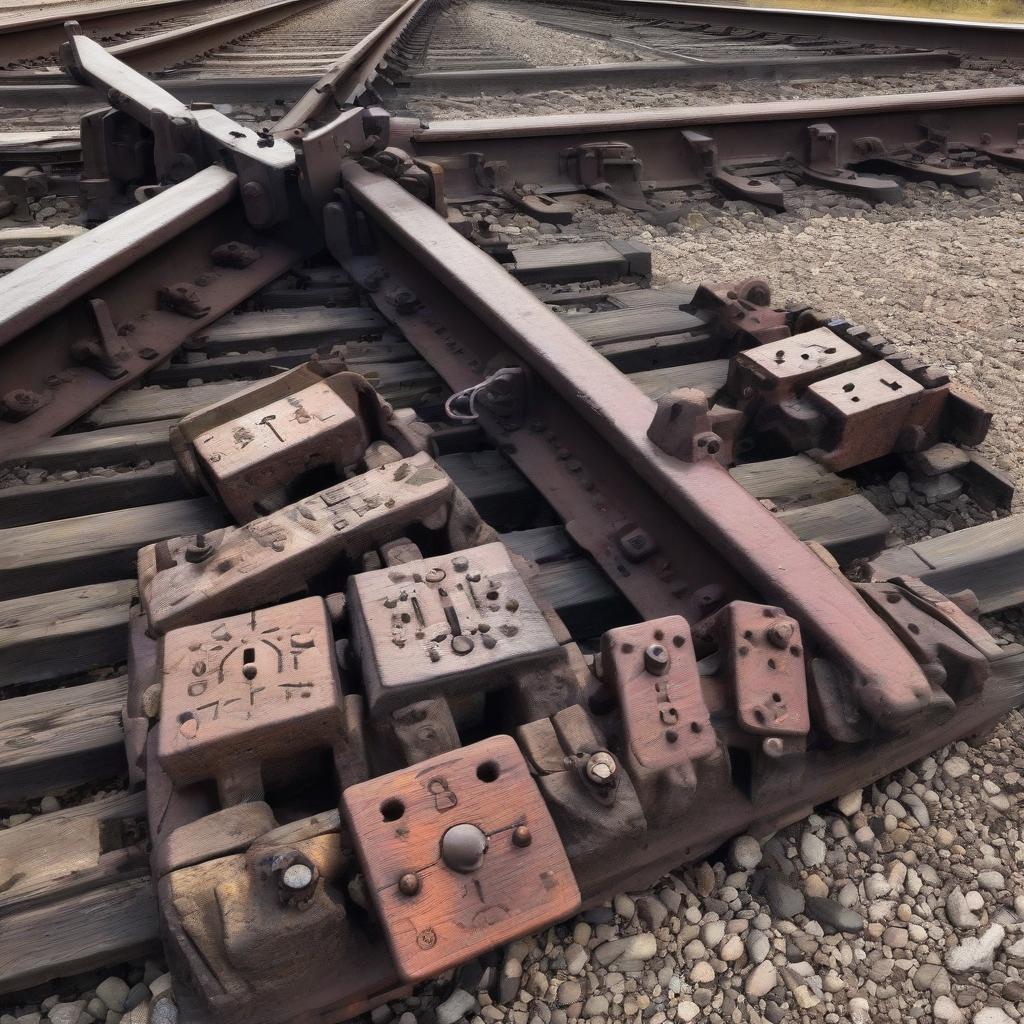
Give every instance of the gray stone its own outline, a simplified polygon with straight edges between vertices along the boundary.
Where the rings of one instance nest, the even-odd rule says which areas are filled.
[[[966,897],[960,888],[956,887],[947,896],[945,906],[946,915],[951,925],[958,929],[980,927],[982,921],[971,911]]]
[[[933,1016],[936,1022],[943,1024],[964,1024],[966,1017],[964,1013],[953,1000],[946,996],[940,996],[935,1002],[933,1008]]]
[[[805,908],[805,899],[802,893],[789,884],[777,872],[764,871],[755,876],[755,882],[756,890],[763,893],[768,902],[773,914],[776,918],[790,919],[803,912]]]
[[[943,771],[946,776],[952,780],[956,780],[963,777],[969,773],[971,769],[969,763],[963,758],[959,756],[952,756],[945,761],[943,765]]]
[[[608,941],[601,944],[594,950],[593,957],[595,961],[603,966],[608,966],[618,960],[629,961],[644,961],[654,956],[657,951],[657,941],[654,935],[649,933],[642,933]]]
[[[141,983],[136,983],[129,991],[125,1000],[125,1010],[131,1010],[143,1003],[148,1001],[151,995],[148,985]]]
[[[806,902],[805,914],[810,918],[841,932],[847,932],[854,933],[862,931],[865,923],[860,914],[853,910],[844,907],[836,901],[828,898],[814,897],[807,897]]]
[[[127,1009],[126,1005],[130,990],[129,984],[119,977],[111,976],[102,981],[96,988],[96,996],[103,1001],[107,1008],[115,1012],[123,1012]]]
[[[570,979],[561,983],[558,988],[556,998],[557,1004],[561,1007],[566,1007],[580,1001],[582,997],[582,986],[578,981]]]
[[[761,846],[757,839],[749,835],[743,835],[736,838],[731,845],[730,858],[736,868],[748,871],[755,869],[760,863],[762,856]]]
[[[1015,1024],[1014,1019],[1009,1016],[1004,1010],[998,1007],[989,1006],[983,1008],[976,1013],[973,1018],[973,1024]]]
[[[769,960],[764,960],[752,969],[744,981],[744,992],[748,999],[754,1000],[763,998],[776,986],[778,979],[776,968]]]
[[[968,938],[958,945],[947,951],[945,959],[946,966],[956,973],[967,973],[975,971],[987,972],[992,969],[994,955],[1005,937],[1005,930],[1001,925],[993,924],[979,938]]]
[[[768,956],[771,950],[771,943],[769,937],[761,930],[753,929],[748,932],[746,939],[747,956],[750,962],[755,965],[764,961]]]
[[[175,1001],[169,993],[165,992],[154,999],[151,1005],[150,1024],[178,1024],[178,1011]]]
[[[823,840],[812,832],[808,830],[803,833],[800,843],[800,856],[805,866],[814,867],[824,863],[827,852],[827,848]]]
[[[662,901],[656,897],[649,895],[645,895],[636,899],[635,904],[636,912],[639,919],[644,925],[652,931],[656,931],[661,927],[669,913],[668,909]]]
[[[58,1003],[51,1007],[48,1014],[51,1024],[79,1024],[83,1017],[84,1004],[83,1000],[72,1003]]]
[[[449,997],[435,1008],[437,1024],[455,1024],[464,1017],[478,1008],[478,1001],[474,995],[462,989],[455,989]]]

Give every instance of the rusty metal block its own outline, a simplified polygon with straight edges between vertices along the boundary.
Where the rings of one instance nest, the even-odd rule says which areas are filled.
[[[861,353],[853,346],[839,338],[827,328],[822,327],[776,342],[739,352],[731,363],[728,384],[729,392],[737,399],[759,397],[777,402],[799,393],[810,384],[833,374],[851,369],[862,360]]]
[[[610,630],[602,638],[601,656],[602,678],[617,691],[627,741],[634,758],[643,768],[660,770],[709,757],[717,750],[717,742],[703,694],[688,621],[679,615],[668,617]]]
[[[349,788],[343,793],[343,807],[376,909],[401,976],[407,980],[426,979],[501,944],[562,919],[580,906],[580,893],[559,835],[522,755],[511,736],[496,736]]]
[[[260,514],[260,501],[268,492],[288,485],[308,470],[325,465],[333,465],[338,473],[361,458],[368,441],[365,428],[356,411],[326,382],[321,382],[200,433],[193,442],[202,470],[212,482],[217,494],[239,522],[247,522]]]
[[[746,733],[767,737],[802,737],[808,733],[810,726],[803,648],[799,625],[780,608],[743,601],[734,601],[700,625],[700,636],[714,638],[731,684],[738,725]]]
[[[157,736],[158,756],[162,767],[178,785],[218,777],[231,771],[317,747],[330,747],[338,733],[341,719],[341,693],[327,608],[321,598],[311,598],[170,631],[163,642],[161,715]]]
[[[354,639],[362,664],[365,689],[373,712],[439,694],[475,691],[509,683],[512,670],[558,651],[558,642],[502,543],[491,544],[360,574],[349,581],[349,604]]]
[[[140,590],[153,632],[158,633],[277,600],[302,591],[310,577],[328,569],[336,559],[358,557],[378,543],[401,533],[412,523],[445,519],[453,485],[445,473],[426,454],[419,454],[354,477],[243,527],[226,529],[205,537],[180,538],[143,549],[140,553]]]
[[[921,385],[883,360],[813,383],[806,391],[807,399],[826,416],[830,426],[828,440],[810,453],[831,470],[842,470],[888,454],[897,449],[904,431],[913,422],[916,406],[926,391]]]

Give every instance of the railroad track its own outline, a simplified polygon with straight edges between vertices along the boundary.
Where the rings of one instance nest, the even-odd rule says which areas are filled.
[[[492,948],[711,853],[736,832],[771,833],[819,805],[991,724],[1021,702],[1024,520],[1010,513],[1016,481],[986,457],[991,411],[945,371],[835,310],[770,292],[752,255],[746,279],[662,279],[655,242],[699,203],[738,215],[789,217],[808,192],[833,197],[837,216],[897,208],[926,183],[965,200],[1016,187],[1022,89],[422,123],[380,108],[398,93],[408,110],[441,86],[417,84],[482,56],[452,50],[452,11],[411,2],[366,7],[326,36],[302,20],[337,16],[337,5],[310,6],[242,42],[221,41],[148,79],[77,34],[64,61],[79,84],[48,82],[65,97],[91,87],[113,100],[117,113],[83,122],[82,143],[21,165],[38,137],[7,148],[8,231],[0,289],[0,788],[0,1006],[18,1013],[54,987],[88,993],[114,965],[167,952],[175,990],[136,969],[127,974],[152,1019],[216,1020],[343,1019],[464,962],[493,976]],[[567,34],[615,32],[659,57],[723,51],[719,36],[676,27],[676,12],[622,24],[621,8],[602,5],[589,16],[527,5]],[[255,53],[275,62],[296,102],[242,118],[175,100],[173,79],[244,98]],[[852,71],[889,58],[915,73],[951,57],[884,46],[854,20],[843,31],[892,53],[840,45]],[[877,498],[895,473],[908,505],[954,510],[964,528],[935,537]],[[26,221],[59,195],[75,228],[50,239]],[[820,69],[844,36],[832,19],[827,43],[794,44]],[[1000,60],[1012,46],[1000,39],[961,47]],[[263,703],[263,679],[286,695]]]

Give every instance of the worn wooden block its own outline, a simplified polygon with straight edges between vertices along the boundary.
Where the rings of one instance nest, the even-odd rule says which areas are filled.
[[[260,501],[267,493],[290,484],[312,468],[332,464],[338,473],[361,458],[369,438],[359,416],[327,382],[319,382],[294,393],[199,432],[192,441],[196,455],[208,479],[212,480],[217,493],[238,522],[247,522],[257,516]]]
[[[856,484],[853,480],[836,475],[806,455],[797,455],[735,466],[729,470],[731,476],[749,493],[760,499],[769,499],[781,510],[792,509],[812,505],[855,494],[857,490]]]
[[[655,771],[710,757],[717,750],[717,738],[703,694],[688,621],[679,615],[667,617],[611,630],[603,635],[601,663],[603,677],[617,692],[627,739],[632,755],[641,766]]]
[[[328,569],[337,558],[361,556],[366,550],[443,510],[452,492],[452,482],[428,455],[418,454],[352,478],[240,528],[229,528],[201,542],[180,537],[157,550],[151,547],[140,552],[140,589],[152,628],[158,633],[273,602],[301,591],[309,578]]]
[[[128,606],[136,591],[135,580],[121,580],[79,588],[73,588],[0,602],[0,690],[14,684],[49,679],[124,660],[128,630]]]
[[[322,598],[314,597],[170,631],[163,640],[161,717],[157,729],[157,749],[161,766],[176,783],[183,784],[221,776],[236,766],[289,755],[318,746],[329,747],[340,726],[341,694],[329,618]]]
[[[502,544],[498,542],[350,577],[348,592],[353,638],[362,663],[364,685],[371,708],[394,707],[429,696],[486,689],[506,683],[515,667],[555,652],[559,644]]]
[[[41,795],[66,786],[120,773],[124,769],[125,759],[121,714],[127,694],[127,680],[124,675],[111,679],[11,698],[0,701],[0,801],[9,802]],[[127,616],[127,605],[121,612]]]
[[[189,498],[192,493],[174,463],[167,460],[141,469],[132,469],[107,475],[84,475],[69,481],[53,478],[41,483],[17,485],[0,490],[0,528],[5,528],[93,514],[144,505],[150,505]]]
[[[729,378],[729,390],[737,398],[742,398],[748,388],[753,389],[755,395],[766,395],[776,402],[798,393],[814,381],[854,368],[863,358],[858,349],[844,341],[827,328],[823,327],[782,340],[741,352],[734,357]]]
[[[344,790],[344,810],[378,914],[400,973],[409,981],[430,977],[492,948],[565,917],[580,905],[580,894],[559,835],[523,757],[511,736],[496,736]]]
[[[206,497],[169,502],[0,530],[0,598],[15,598],[50,590],[123,579],[134,573],[138,548],[165,538],[217,529],[224,521],[224,513],[214,501]]]
[[[171,458],[169,430],[174,420],[157,420],[153,422],[137,423],[56,436],[40,441],[28,449],[0,457],[0,466],[23,465],[42,468],[52,472],[69,469],[83,470],[98,466],[110,466],[124,463],[131,464],[144,460],[154,462]]]

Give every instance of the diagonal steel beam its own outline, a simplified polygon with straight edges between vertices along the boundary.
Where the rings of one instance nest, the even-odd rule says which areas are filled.
[[[834,656],[854,678],[859,698],[875,719],[891,726],[921,710],[929,702],[930,685],[904,647],[856,593],[712,459],[687,464],[665,454],[649,440],[647,432],[656,411],[653,403],[552,311],[487,255],[451,228],[445,220],[390,179],[374,174],[353,161],[342,163],[343,186],[351,199],[384,234],[431,274],[438,296],[446,292],[471,312],[543,381],[561,396],[671,509],[766,599],[782,604],[820,648]],[[439,334],[435,345],[440,352],[445,346]],[[477,371],[481,380],[488,374],[481,366]]]

